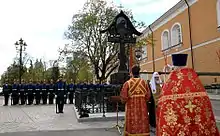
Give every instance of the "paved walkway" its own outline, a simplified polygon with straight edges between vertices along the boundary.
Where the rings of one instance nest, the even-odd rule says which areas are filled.
[[[28,106],[30,105],[20,106],[21,105],[15,106],[1,106],[3,101],[3,97],[0,97],[0,135],[3,136],[15,136],[13,135],[20,136],[62,136],[60,135],[68,136],[81,136],[79,135],[96,136],[102,135],[109,136],[119,136],[119,134],[115,128],[110,130],[106,131],[106,128],[113,128],[111,127],[117,123],[115,121],[95,122],[85,122],[81,123],[77,122],[75,113],[73,109],[73,105],[65,105],[64,110],[64,114],[55,114],[55,105],[34,105]]]
[[[76,119],[75,113],[73,111],[73,105],[65,105],[64,114],[55,114],[55,109],[54,105],[47,105],[43,106],[41,105],[37,106],[32,106],[0,106],[0,133],[9,132],[30,131],[34,131],[55,130],[71,130],[80,129],[101,128],[108,128],[112,126],[115,122],[94,122],[78,123]]]
[[[49,131],[37,132],[24,132],[8,133],[0,134],[2,136],[104,136],[102,135],[107,136],[119,136],[118,132],[116,130],[112,130],[106,131],[103,129],[89,129],[85,130],[75,130],[55,131],[51,131],[47,132]]]
[[[0,96],[0,136],[29,136],[27,135],[36,136],[58,136],[62,135],[69,136],[69,135],[74,136],[86,135],[91,136],[101,135],[110,136],[115,136],[119,135],[116,130],[105,131],[105,128],[109,128],[116,123],[114,121],[98,122],[85,122],[81,123],[77,122],[76,116],[73,109],[73,105],[65,105],[64,110],[64,114],[55,114],[55,105],[41,105],[35,106],[37,105],[27,106],[29,105],[21,106],[1,106],[3,100]],[[11,133],[4,133],[9,132]],[[15,133],[12,132],[17,132]]]

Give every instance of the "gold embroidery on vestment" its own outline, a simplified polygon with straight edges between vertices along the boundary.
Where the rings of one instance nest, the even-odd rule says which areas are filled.
[[[194,93],[186,93],[182,94],[168,95],[163,96],[159,98],[159,102],[163,102],[169,100],[174,100],[174,98],[179,99],[185,98],[183,99],[188,98],[190,98],[201,97],[199,98],[203,97],[207,97],[207,94],[204,92],[196,92]]]
[[[187,72],[188,80],[192,80],[192,78],[193,76],[191,72],[188,72],[188,74]]]
[[[201,120],[201,116],[200,115],[196,115],[194,119],[195,120],[195,124],[199,124]]]
[[[207,129],[205,129],[205,134],[209,136],[210,136],[210,131]]]
[[[174,86],[171,90],[173,94],[179,93],[178,92],[178,87],[176,86]]]
[[[207,106],[205,110],[207,110],[205,112],[207,120],[211,117],[211,113],[209,108]]]
[[[191,118],[188,116],[184,116],[184,121],[187,125],[188,124],[191,122]]]
[[[196,105],[193,105],[191,101],[190,100],[186,106],[185,104],[185,108],[190,109],[188,110],[192,113],[194,108],[196,108]]]
[[[165,119],[165,120],[169,126],[175,126],[177,123],[177,118],[178,118],[176,114],[176,110],[175,112],[172,108],[172,106],[173,105],[169,104],[167,106],[167,111],[163,113],[165,113],[164,117]]]
[[[195,110],[196,113],[201,113],[201,108],[199,107],[198,106]]]
[[[179,136],[185,136],[185,133],[182,131],[181,131],[176,135]]]
[[[163,132],[162,136],[170,136],[167,132]]]
[[[130,96],[131,98],[138,97],[145,97],[145,95],[134,95]]]
[[[134,81],[136,82],[132,81],[130,82],[134,84],[131,85],[131,89],[129,89],[128,93],[130,98],[131,97],[134,95],[135,95],[135,97],[136,97],[140,96],[141,98],[144,94],[144,97],[146,93],[146,89],[147,88],[143,87],[141,80],[142,79],[137,79],[139,80]]]
[[[186,93],[190,93],[191,90],[190,87],[186,87],[185,89]]]
[[[183,79],[183,74],[182,73],[178,71],[177,74],[176,74],[178,79],[181,80]]]

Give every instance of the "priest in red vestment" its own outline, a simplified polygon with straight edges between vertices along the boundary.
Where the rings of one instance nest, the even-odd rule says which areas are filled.
[[[187,60],[187,54],[173,54],[172,57],[174,69],[170,74],[166,82],[163,86],[161,94],[159,98],[157,112],[157,125],[156,132],[157,136],[219,136],[218,130],[216,126],[215,118],[213,113],[211,103],[209,98],[204,87],[201,82],[196,73],[193,69],[185,67]]]
[[[120,94],[121,98],[121,101],[125,103],[126,105],[126,109],[124,133],[124,136],[148,136],[150,135],[149,128],[149,119],[148,115],[147,102],[149,101],[150,97],[150,90],[146,81],[140,78],[139,77],[140,68],[137,66],[133,66],[131,71],[132,77],[127,81],[124,84]]]

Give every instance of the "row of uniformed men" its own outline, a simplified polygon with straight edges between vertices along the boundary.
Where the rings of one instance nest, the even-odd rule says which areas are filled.
[[[43,104],[47,104],[48,97],[49,99],[49,104],[53,104],[54,99],[58,92],[58,82],[54,84],[53,80],[50,81],[50,83],[47,83],[45,79],[42,84],[39,82],[35,84],[30,79],[29,83],[24,83],[24,79],[20,85],[15,79],[14,82],[12,85],[10,85],[6,82],[3,86],[3,93],[5,98],[5,102],[4,105],[7,106],[8,104],[8,100],[10,95],[11,97],[12,103],[10,104],[15,105],[19,104],[19,100],[20,100],[20,104],[23,105],[27,103],[29,105],[33,104],[34,99],[35,99],[35,103],[36,105],[40,104],[41,98],[43,102]],[[68,84],[64,81],[62,81],[64,85],[62,86],[64,93],[65,99],[68,95],[69,103],[72,104],[73,104],[73,98],[74,88],[74,84],[72,83]],[[65,100],[65,104],[66,102],[66,98]]]
[[[20,85],[15,79],[13,84],[11,85],[10,85],[6,82],[3,86],[3,92],[5,100],[5,104],[3,105],[8,105],[8,101],[10,96],[11,96],[11,105],[15,105],[19,104],[19,99],[21,105],[27,104],[29,105],[33,104],[34,100],[36,105],[40,104],[41,98],[43,102],[43,104],[47,104],[47,100],[49,99],[49,104],[53,104],[54,99],[56,96],[56,102],[58,105],[58,109],[62,109],[63,105],[59,108],[59,105],[65,104],[67,101],[67,99],[69,99],[69,103],[73,105],[74,92],[76,88],[81,88],[81,89],[85,88],[89,89],[93,88],[93,89],[102,87],[104,84],[100,86],[101,85],[95,84],[97,85],[89,84],[90,85],[84,84],[73,84],[72,81],[68,84],[67,85],[66,81],[61,78],[56,82],[55,84],[51,78],[50,83],[47,83],[45,79],[42,83],[38,82],[34,84],[30,79],[29,83],[25,83],[23,79]],[[62,114],[62,110],[61,111]]]

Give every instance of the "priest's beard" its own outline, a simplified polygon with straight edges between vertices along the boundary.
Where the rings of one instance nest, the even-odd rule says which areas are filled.
[[[158,85],[162,83],[158,80],[159,81],[156,81],[154,82]]]

